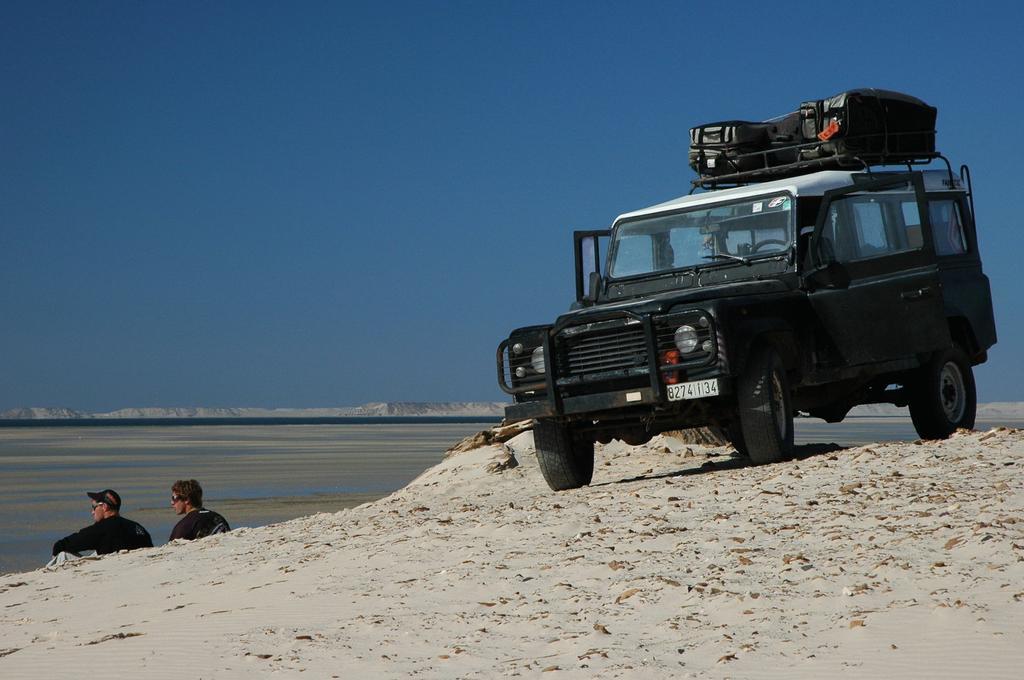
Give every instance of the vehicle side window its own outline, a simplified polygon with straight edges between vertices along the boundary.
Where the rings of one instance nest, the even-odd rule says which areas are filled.
[[[830,204],[822,239],[827,242],[826,248],[831,248],[837,262],[848,262],[879,257],[922,248],[923,243],[919,214],[916,200],[908,200],[907,195],[900,193],[878,193],[874,194],[857,194],[841,197]]]
[[[885,223],[881,204],[873,200],[865,202],[859,201],[853,203],[855,233],[858,250],[861,257],[867,257],[890,250],[885,230]]]
[[[938,256],[963,254],[967,252],[961,217],[957,203],[949,199],[929,201],[929,213],[935,250]]]
[[[919,250],[923,245],[923,239],[918,208],[916,201],[910,200],[906,200],[901,203],[901,208],[906,231],[908,247]]]

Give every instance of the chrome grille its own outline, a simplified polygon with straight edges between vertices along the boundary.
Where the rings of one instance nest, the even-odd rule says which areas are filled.
[[[649,373],[648,351],[644,325],[632,319],[619,319],[567,328],[556,336],[557,377],[569,381],[602,379],[612,372],[634,376]],[[674,334],[679,325],[688,323],[696,327],[699,345],[695,351],[680,357],[679,366],[684,368],[704,365],[711,361],[715,354],[714,328],[710,318],[707,326],[697,324],[699,318],[707,315],[699,311],[689,311],[655,318],[655,343],[659,352],[675,349]],[[707,339],[713,343],[710,351],[703,350],[702,345]]]
[[[638,323],[628,323],[622,320],[568,329],[558,336],[559,375],[563,377],[584,376],[611,371],[647,367],[647,348],[643,326]]]

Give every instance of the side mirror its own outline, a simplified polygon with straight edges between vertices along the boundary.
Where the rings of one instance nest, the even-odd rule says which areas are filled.
[[[602,283],[602,278],[600,272],[596,271],[591,271],[589,276],[587,296],[587,300],[592,303],[596,303]]]

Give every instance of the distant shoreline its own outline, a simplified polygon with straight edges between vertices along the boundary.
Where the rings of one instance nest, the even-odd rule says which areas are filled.
[[[472,423],[497,424],[503,421],[502,416],[468,415],[464,416],[354,416],[320,417],[165,417],[139,418],[56,418],[0,419],[0,428],[65,427],[132,427],[155,426],[210,426],[233,425],[265,426],[270,425],[299,425],[422,424],[468,424]],[[910,415],[892,414],[850,414],[845,419],[907,419]]]
[[[190,417],[168,418],[58,418],[0,419],[0,428],[77,427],[133,427],[156,426],[209,426],[232,425],[264,426],[269,425],[310,425],[411,424],[449,424],[478,423],[493,424],[502,422],[501,416],[352,416],[330,417]]]
[[[106,412],[91,412],[65,407],[21,407],[0,411],[0,421],[53,420],[113,420],[244,419],[304,419],[400,417],[502,417],[507,402],[369,402],[358,406],[300,407],[273,408],[257,407],[211,407],[207,406],[171,407],[160,406],[128,407]]]

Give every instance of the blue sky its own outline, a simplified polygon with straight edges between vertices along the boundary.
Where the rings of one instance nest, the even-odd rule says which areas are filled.
[[[981,3],[871,2],[830,6],[801,3],[415,2],[5,2],[0,15],[0,410],[26,405],[105,410],[126,406],[328,406],[383,400],[498,400],[493,349],[513,326],[551,321],[573,298],[571,230],[605,227],[620,213],[687,193],[692,175],[686,161],[688,127],[722,118],[764,119],[855,86],[906,91],[938,107],[938,145],[954,162],[972,165],[984,265],[992,283],[1000,342],[977,372],[980,401],[1024,400],[1024,365],[1015,354],[1024,339],[1024,320],[1018,299],[1020,172],[1024,9],[1018,3],[993,11]]]

